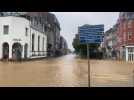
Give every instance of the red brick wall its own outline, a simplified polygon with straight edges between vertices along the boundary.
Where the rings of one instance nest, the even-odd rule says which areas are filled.
[[[116,47],[120,47],[124,45],[132,45],[130,44],[134,45],[134,20],[130,20],[132,21],[131,24],[131,28],[128,28],[128,20],[121,20],[120,19],[119,24],[117,27],[117,31],[116,35],[117,33],[117,38],[118,42]],[[128,39],[128,32],[132,32],[131,39]],[[122,41],[119,41],[120,40]]]
[[[131,26],[130,30],[127,26],[126,32],[130,32],[128,31],[132,32],[131,38],[129,40],[128,37],[128,33],[127,36],[127,45],[132,44],[134,45],[134,20],[132,20],[131,22]]]

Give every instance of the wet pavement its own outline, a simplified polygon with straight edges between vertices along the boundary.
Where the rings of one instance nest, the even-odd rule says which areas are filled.
[[[88,73],[87,60],[83,59],[81,59],[72,54],[68,55],[56,58],[48,58],[41,60],[22,62],[0,62],[0,86],[31,86],[58,87],[88,87]],[[90,62],[91,70],[90,75],[91,75],[90,79],[92,88],[93,87],[120,87],[125,87],[129,86],[130,87],[134,86],[134,76],[132,72],[134,68],[134,64],[128,63],[121,61],[100,60],[91,60]]]

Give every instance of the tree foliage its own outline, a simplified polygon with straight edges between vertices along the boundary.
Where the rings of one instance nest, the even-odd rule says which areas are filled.
[[[76,38],[74,39],[72,44],[75,50],[75,53],[81,56],[82,57],[86,57],[87,55],[87,45],[85,44],[80,44],[80,43],[79,39]],[[100,44],[89,44],[90,48],[89,46],[90,50],[89,48],[90,53],[90,57],[93,58],[97,58],[98,54],[99,50],[98,52],[98,46],[99,48]]]

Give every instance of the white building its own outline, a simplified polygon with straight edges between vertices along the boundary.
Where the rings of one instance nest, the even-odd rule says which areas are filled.
[[[0,59],[15,59],[17,56],[17,59],[20,58],[24,59],[29,58],[27,59],[35,58],[46,57],[47,45],[47,37],[45,33],[45,28],[44,30],[43,24],[39,23],[38,20],[33,19],[31,18],[29,19],[24,17],[8,15],[9,16],[1,16],[0,19]],[[40,27],[37,27],[38,26]]]

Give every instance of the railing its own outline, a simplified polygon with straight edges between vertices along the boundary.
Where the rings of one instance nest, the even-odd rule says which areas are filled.
[[[47,51],[32,51],[32,56],[46,56],[47,55]]]

